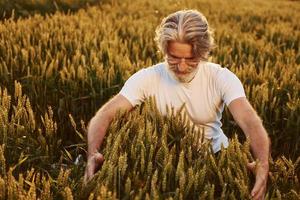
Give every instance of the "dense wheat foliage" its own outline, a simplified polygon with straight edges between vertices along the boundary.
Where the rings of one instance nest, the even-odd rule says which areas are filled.
[[[215,30],[215,38],[217,46],[211,54],[211,60],[224,66],[236,73],[243,83],[249,100],[261,117],[272,141],[269,179],[267,193],[267,199],[300,199],[300,139],[299,135],[300,115],[300,51],[300,4],[296,1],[209,1],[175,0],[157,1],[140,0],[136,2],[124,1],[103,1],[98,5],[67,14],[60,12],[46,16],[36,15],[22,19],[4,19],[0,24],[0,199],[249,199],[249,192],[253,188],[254,177],[246,168],[246,163],[253,160],[249,149],[249,145],[227,111],[223,118],[223,130],[231,139],[230,146],[216,156],[212,154],[208,144],[203,141],[201,131],[196,131],[188,122],[188,118],[183,109],[179,114],[169,109],[169,116],[160,116],[151,100],[129,113],[120,113],[111,125],[101,150],[104,154],[105,161],[101,169],[87,186],[83,186],[82,179],[85,162],[86,140],[86,128],[88,121],[102,104],[118,92],[128,77],[139,69],[163,61],[153,39],[155,27],[159,24],[162,18],[173,11],[185,8],[200,10],[206,15],[210,24]]]

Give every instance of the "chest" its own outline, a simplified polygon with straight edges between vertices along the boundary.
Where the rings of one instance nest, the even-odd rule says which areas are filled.
[[[193,122],[199,124],[212,122],[220,118],[224,106],[220,95],[217,89],[214,85],[208,82],[204,83],[198,80],[198,84],[195,84],[189,87],[179,84],[166,83],[162,82],[152,91],[155,91],[153,95],[155,96],[157,105],[162,114],[166,114],[166,106],[175,108],[177,111],[184,103],[188,113],[190,117]]]

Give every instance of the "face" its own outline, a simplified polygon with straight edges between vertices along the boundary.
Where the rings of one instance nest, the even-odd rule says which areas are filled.
[[[166,60],[168,64],[169,68],[169,70],[174,78],[179,81],[182,82],[190,82],[195,76],[198,70],[198,65],[201,59],[193,57],[192,52],[192,47],[190,44],[177,42],[170,42],[168,46],[168,52],[166,56]]]

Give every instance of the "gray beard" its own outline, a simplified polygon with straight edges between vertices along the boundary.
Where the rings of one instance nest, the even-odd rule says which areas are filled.
[[[178,81],[179,82],[183,83],[187,83],[191,82],[194,78],[199,69],[199,66],[192,71],[186,75],[182,76],[177,76],[175,72],[173,70],[172,71],[168,65],[167,67],[168,71],[172,78]]]

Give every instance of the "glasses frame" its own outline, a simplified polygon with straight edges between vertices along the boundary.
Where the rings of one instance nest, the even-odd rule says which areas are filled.
[[[168,63],[168,64],[173,65],[178,65],[182,62],[184,61],[187,65],[193,67],[197,67],[199,63],[202,60],[199,58],[180,58],[173,56],[169,54],[168,53],[165,57],[165,58]]]

